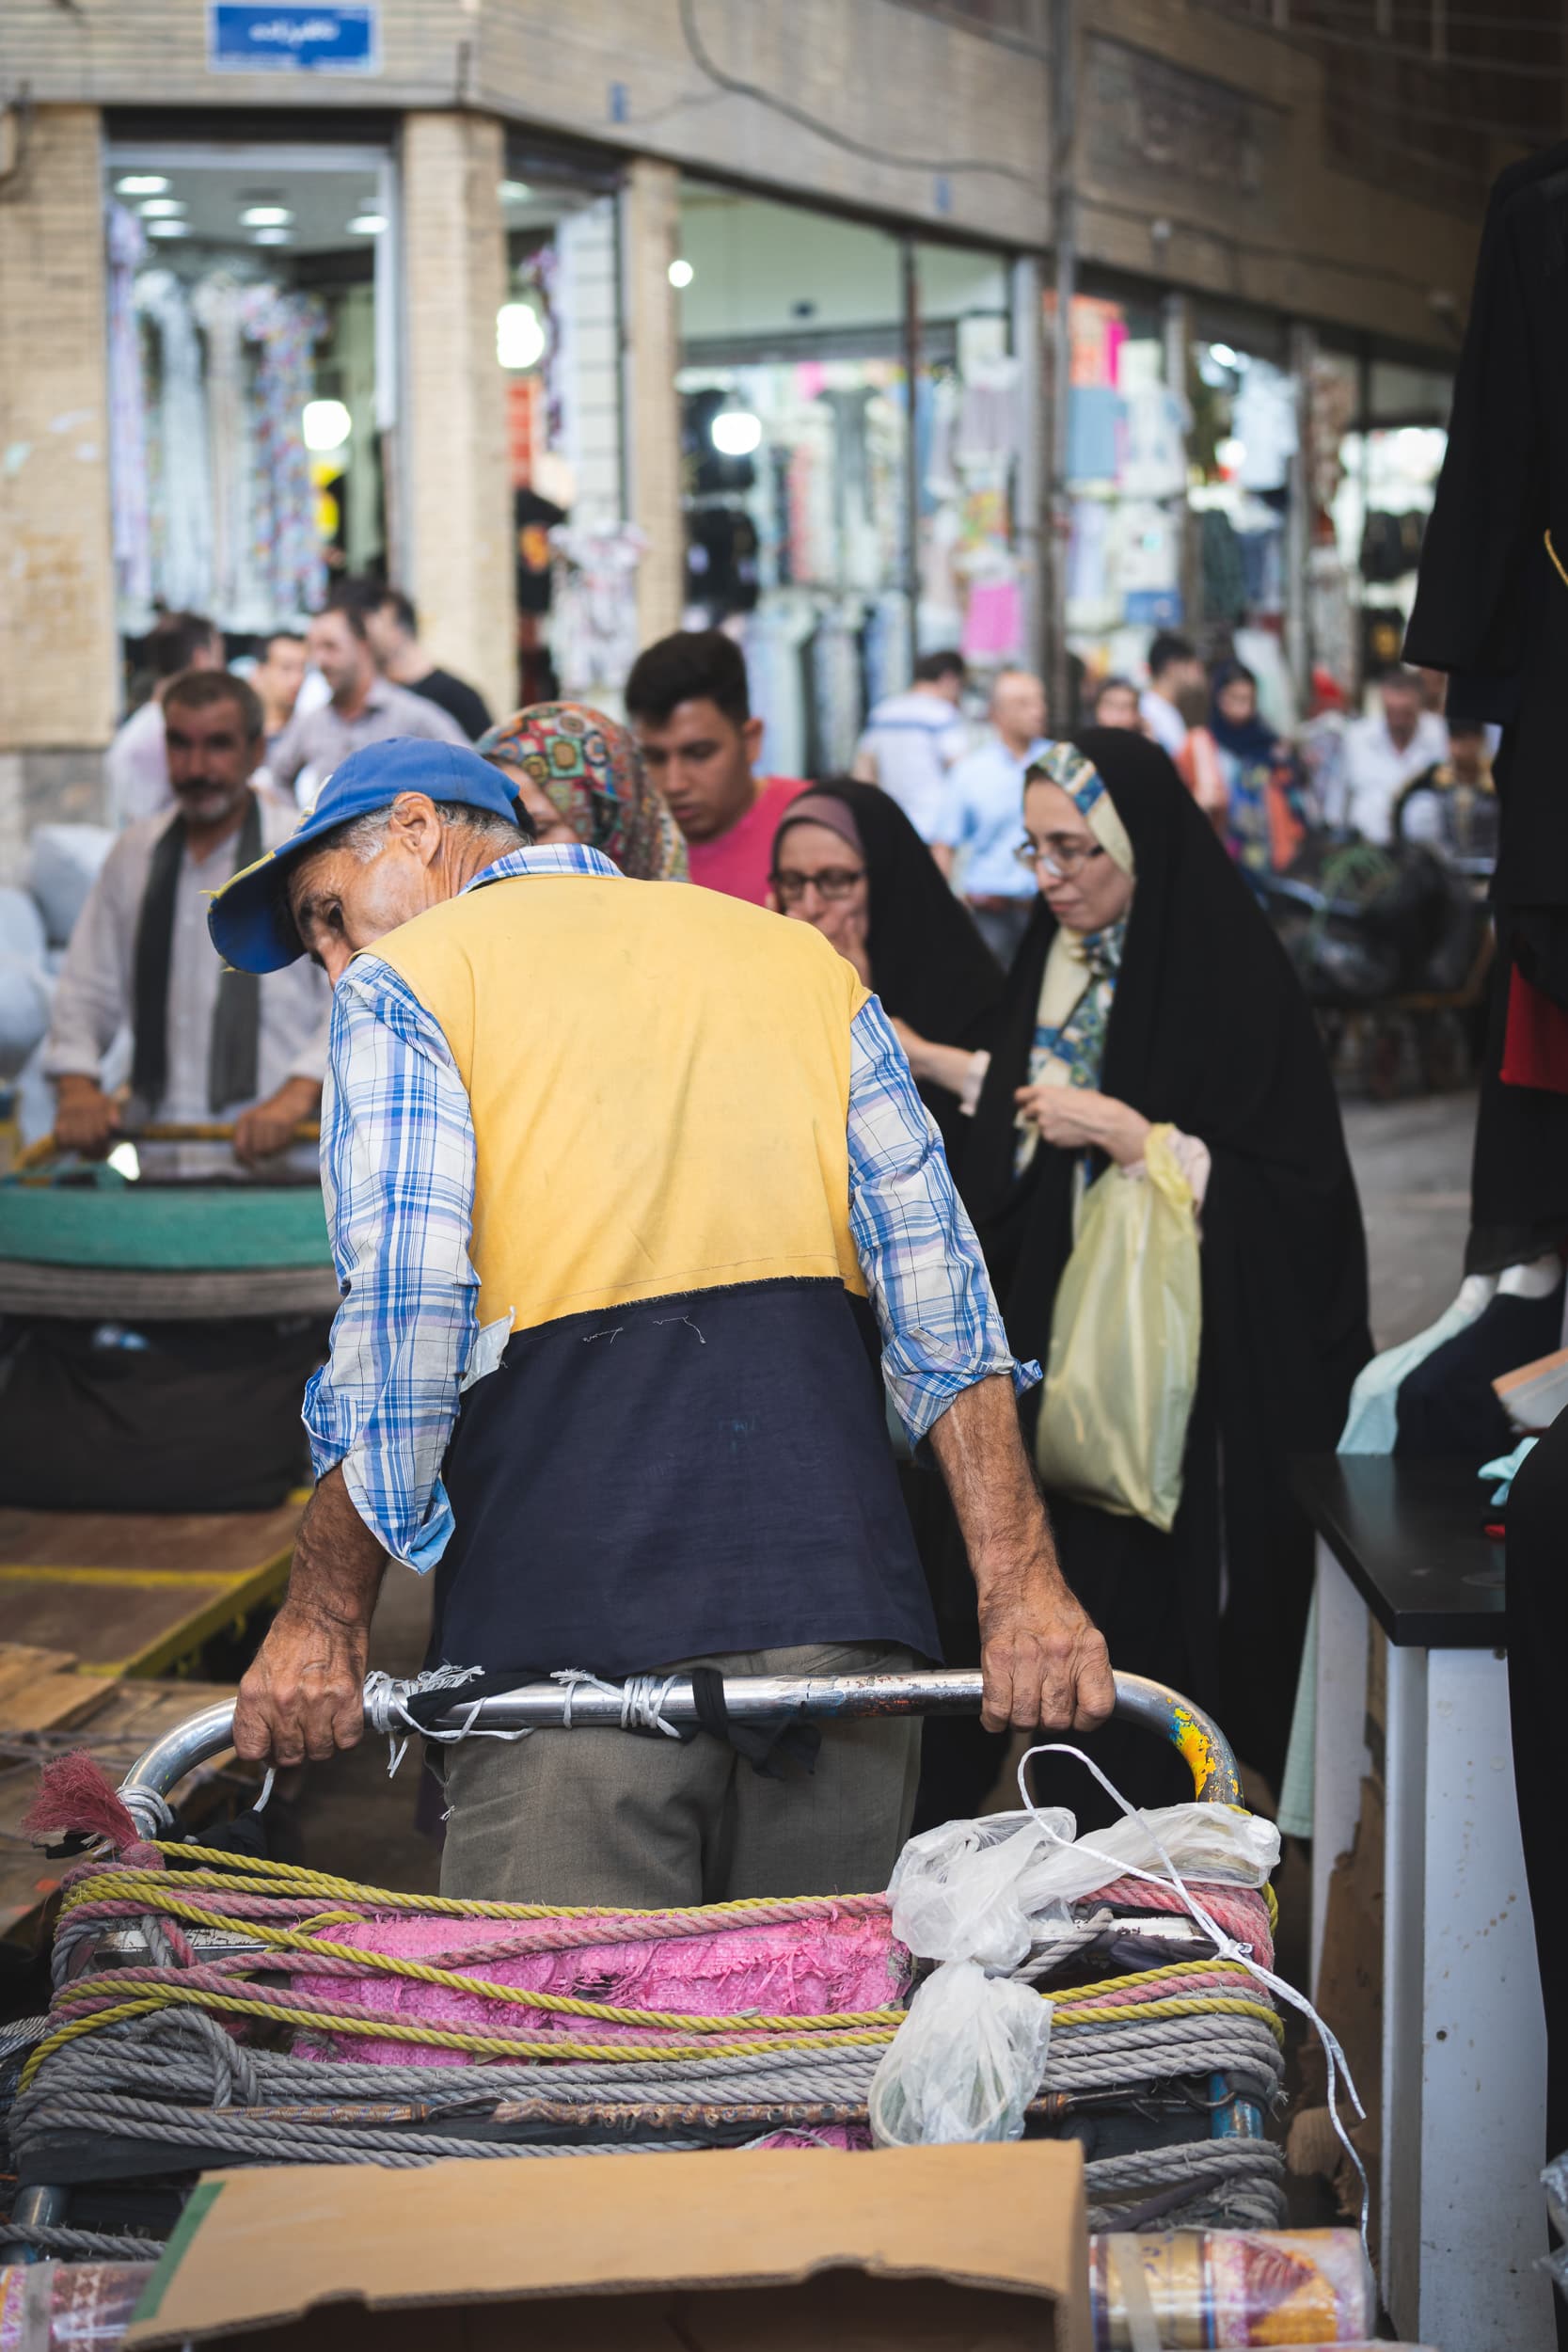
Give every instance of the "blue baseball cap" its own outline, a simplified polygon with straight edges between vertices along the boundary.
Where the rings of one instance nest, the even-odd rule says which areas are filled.
[[[210,935],[220,955],[232,968],[261,974],[284,968],[306,952],[289,911],[286,884],[291,866],[337,827],[387,808],[404,791],[420,791],[436,803],[461,803],[517,822],[517,801],[500,771],[466,747],[415,738],[393,738],[366,746],[349,755],[325,780],[315,802],[287,842],[239,871],[212,898],[208,916]]]

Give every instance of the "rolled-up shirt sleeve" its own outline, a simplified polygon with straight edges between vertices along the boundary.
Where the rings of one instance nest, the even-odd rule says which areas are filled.
[[[341,1302],[333,1328],[329,1359],[308,1388],[303,1413],[317,1477],[341,1465],[354,1509],[392,1557],[423,1573],[439,1560],[452,1531],[452,1515],[440,1472],[477,1327],[478,1279],[469,1259],[476,1143],[468,1099],[439,1027],[396,974],[372,957],[357,960],[334,991],[322,1129],[323,1187]]]
[[[922,1102],[906,1057],[877,999],[872,997],[852,1022],[847,1125],[851,1232],[883,1340],[882,1367],[887,1393],[914,1448],[961,1391],[993,1375],[1007,1375],[1022,1394],[1041,1377],[1037,1362],[1019,1363],[1012,1355],[974,1229],[957,1194],[940,1137]]]

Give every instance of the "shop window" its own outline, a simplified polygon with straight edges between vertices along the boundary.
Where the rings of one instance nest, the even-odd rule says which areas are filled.
[[[1243,331],[1216,325],[1200,333],[1191,347],[1188,390],[1192,420],[1189,441],[1197,633],[1210,655],[1232,654],[1257,674],[1261,705],[1274,725],[1288,727],[1298,717],[1298,698],[1282,643],[1291,591],[1288,563],[1291,490],[1300,444],[1300,387],[1287,364],[1283,345],[1262,326]]]
[[[920,364],[916,406],[919,580],[917,635],[922,652],[956,644],[980,672],[1038,657],[1030,646],[1017,549],[1016,505],[1025,423],[1021,364],[1012,350],[1008,271],[1002,257],[958,246],[924,245],[915,249]]]
[[[505,371],[519,628],[518,689],[520,706],[562,695],[617,707],[620,686],[638,651],[635,586],[640,540],[626,520],[621,381],[619,186],[616,168],[513,146],[499,194],[508,242],[508,289],[497,324],[497,360]]]
[[[1022,422],[1008,336],[1006,264],[996,255],[957,246],[913,246],[868,226],[688,182],[672,278],[680,297],[683,492],[688,529],[688,622],[727,627],[742,644],[772,770],[816,775],[848,769],[869,707],[907,685],[914,652],[961,643],[981,661],[1018,658],[1023,630],[1013,555],[1013,484]],[[918,355],[913,444],[909,389],[911,348]]]
[[[397,406],[390,294],[396,189],[389,160],[380,150],[173,145],[111,147],[108,153],[111,445],[118,620],[134,641],[162,609],[201,611],[220,624],[233,654],[257,646],[270,630],[296,626],[324,600],[335,575],[388,566],[388,488]]]
[[[1339,477],[1332,511],[1338,550],[1358,588],[1360,676],[1370,681],[1401,659],[1404,631],[1414,601],[1420,550],[1447,444],[1446,423],[1451,399],[1452,380],[1446,373],[1376,359],[1365,370],[1354,408],[1339,444]]]
[[[1151,637],[1160,629],[1181,627],[1188,619],[1182,595],[1183,532],[1188,469],[1183,404],[1167,380],[1164,328],[1157,298],[1076,296],[1070,316],[1067,481],[1071,511],[1065,597],[1068,647],[1085,672],[1085,691],[1105,675],[1140,675]],[[1048,329],[1054,324],[1055,299],[1046,299]]]

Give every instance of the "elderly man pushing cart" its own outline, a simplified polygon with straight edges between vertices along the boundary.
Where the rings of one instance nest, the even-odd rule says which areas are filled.
[[[976,1243],[896,1039],[851,969],[814,930],[694,886],[630,881],[593,850],[537,846],[498,771],[460,748],[398,739],[360,750],[337,769],[295,834],[217,893],[209,918],[217,948],[237,968],[271,972],[309,952],[335,984],[322,1166],[343,1304],[305,1409],[320,1483],[300,1531],[287,1598],[242,1689],[234,1733],[241,1755],[288,1765],[356,1741],[370,1624],[388,1558],[436,1576],[432,1661],[483,1671],[473,1692],[567,1668],[611,1677],[710,1665],[729,1673],[812,1675],[902,1669],[938,1646],[886,1431],[883,1388],[913,1445],[927,1444],[951,1492],[978,1584],[987,1724],[1088,1729],[1115,1698],[1103,1643],[1065,1584],[1020,1438],[1013,1394],[1038,1375],[1013,1361]],[[882,1886],[910,1823],[920,1733],[909,1720],[829,1724],[810,1773],[753,1770],[721,1734],[688,1740],[580,1728],[449,1747],[443,1893],[543,1904],[663,1905]]]

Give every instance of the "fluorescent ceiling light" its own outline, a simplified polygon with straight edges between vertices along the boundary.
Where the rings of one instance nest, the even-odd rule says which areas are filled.
[[[669,263],[668,273],[669,282],[677,289],[684,289],[693,282],[695,272],[692,264],[687,260],[679,258]]]
[[[117,193],[128,196],[155,196],[166,193],[171,183],[166,177],[154,174],[131,174],[122,177],[115,183]]]
[[[759,447],[762,437],[762,421],[753,412],[741,408],[728,408],[715,414],[710,426],[710,437],[716,449],[723,455],[737,458],[750,455]]]
[[[149,222],[147,232],[151,238],[162,239],[183,238],[190,233],[188,226],[183,220],[164,219]]]
[[[1222,342],[1211,342],[1210,349],[1212,358],[1224,368],[1234,370],[1238,367],[1238,355],[1230,346]]]
[[[149,199],[139,205],[138,210],[144,219],[168,218],[182,215],[187,208],[182,200],[170,198],[162,197]]]
[[[373,236],[384,231],[388,224],[385,216],[372,213],[365,213],[357,215],[347,224],[347,232],[359,235]]]
[[[309,402],[303,410],[302,430],[306,447],[314,453],[325,454],[341,448],[351,437],[353,420],[345,404],[334,399]]]
[[[251,242],[257,246],[282,246],[292,243],[292,231],[280,227],[265,227],[253,231]]]
[[[531,200],[533,192],[531,184],[518,180],[505,179],[499,184],[499,193],[503,202],[523,203]]]
[[[286,207],[270,205],[260,205],[247,208],[241,215],[241,225],[254,229],[283,228],[293,220],[293,213]]]

